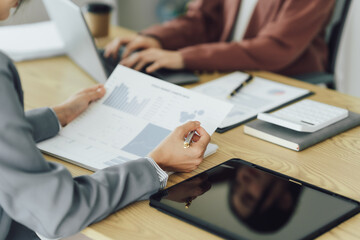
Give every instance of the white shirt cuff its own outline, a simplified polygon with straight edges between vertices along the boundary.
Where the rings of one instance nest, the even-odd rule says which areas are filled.
[[[168,174],[160,168],[156,162],[151,158],[150,157],[146,157],[147,160],[153,165],[156,170],[160,183],[160,188],[162,189],[166,187],[168,178]]]

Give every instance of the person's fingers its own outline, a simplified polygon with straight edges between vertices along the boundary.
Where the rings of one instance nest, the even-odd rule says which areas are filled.
[[[114,58],[118,56],[117,55],[118,50],[121,46],[121,38],[118,38],[114,40],[105,47],[104,56],[106,58],[110,57],[110,56]]]
[[[177,132],[181,137],[186,138],[186,137],[190,131],[194,131],[200,126],[200,122],[196,121],[190,121],[182,125],[177,128],[176,129]]]
[[[203,161],[204,155],[205,152],[208,145],[210,141],[210,136],[207,134],[202,134],[204,135],[200,137],[198,141],[194,142],[191,143],[190,150],[194,155],[199,157],[200,158],[200,162],[199,164]]]
[[[159,63],[161,59],[160,51],[159,53],[157,49],[148,48],[150,49],[147,49],[137,53],[135,54],[138,54],[138,61],[134,68],[134,69],[139,71],[143,69],[145,66],[151,64],[152,66],[155,62],[155,66],[156,66],[158,61]],[[161,66],[157,67],[156,68],[156,69],[161,68]],[[145,70],[147,71],[147,67]],[[130,58],[132,56],[131,54]]]
[[[82,90],[81,92],[85,92],[84,93],[88,92],[95,91],[99,88],[104,88],[104,85],[102,84],[97,84],[91,87],[89,87],[87,88]]]
[[[98,87],[98,88],[93,90],[93,91],[88,92],[86,96],[89,103],[93,101],[95,101],[101,98],[105,95],[106,91],[104,87]]]
[[[147,50],[145,50],[136,54],[138,54],[138,61],[134,68],[134,69],[138,71],[142,70],[145,66],[153,61],[153,58],[151,54],[152,53]]]
[[[135,40],[130,42],[129,42],[126,47],[123,53],[123,59],[129,57],[130,54],[135,51],[139,49],[144,47],[144,45],[142,41],[139,41]]]
[[[147,67],[146,71],[150,73],[162,68],[175,69],[183,69],[184,67],[183,59],[180,53],[179,53],[175,51],[170,51],[153,48],[149,50],[149,54],[151,53],[153,60],[153,64],[148,67]]]
[[[105,58],[106,58],[111,57],[113,60],[118,59],[118,50],[121,46],[117,47],[114,47],[111,51],[111,52],[108,57],[105,56]]]
[[[126,46],[123,51],[124,52],[126,52],[127,48],[128,45],[130,45],[128,44],[132,42],[134,38],[132,37],[128,38],[126,38],[122,39],[122,40],[121,44],[117,46],[116,52],[116,56],[114,57],[113,55],[114,59],[118,58],[118,57],[122,59],[125,58],[124,54],[123,52],[121,56],[118,56],[119,50],[122,46]]]
[[[139,60],[139,54],[137,53],[133,53],[131,56],[124,59],[119,63],[123,65],[124,65],[124,66],[132,68]]]
[[[104,56],[107,56],[109,52],[110,48],[111,50],[115,44],[119,41],[120,41],[120,38],[116,38],[114,39],[110,42],[104,47]]]
[[[149,73],[151,73],[157,70],[162,68],[163,66],[158,62],[160,61],[156,61],[154,62],[149,66],[146,68],[146,72]]]
[[[193,142],[197,142],[200,138],[200,136],[195,133],[193,136],[192,140]]]
[[[210,135],[207,133],[205,129],[200,126],[197,128],[196,129],[197,133],[200,135],[200,139],[192,144],[194,145],[192,146],[199,145],[204,148],[206,148],[206,147],[210,141],[211,139]]]
[[[139,71],[140,71],[149,63],[145,60],[140,60],[135,66],[133,69]]]
[[[104,48],[104,52],[103,56],[106,58],[108,58],[112,55],[113,51],[113,46],[109,45]]]
[[[126,45],[133,40],[133,37],[119,37],[114,40],[105,47],[104,56],[105,58],[112,57],[113,59],[117,59],[119,57],[118,54],[119,50],[122,46]]]
[[[95,90],[98,92],[102,94],[101,98],[102,97],[104,96],[106,92],[106,87],[105,89],[104,85],[100,84],[102,85],[98,86],[99,87]]]
[[[120,39],[120,41],[119,41],[114,45],[112,50],[111,55],[114,60],[119,58],[120,57],[122,56],[118,56],[119,50],[122,46],[127,44],[130,41],[127,39]]]

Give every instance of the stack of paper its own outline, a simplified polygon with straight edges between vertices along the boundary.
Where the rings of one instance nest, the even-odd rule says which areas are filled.
[[[29,24],[10,26],[4,26],[0,28],[0,50],[4,52],[10,56],[14,61],[20,61],[48,57],[65,54],[65,46],[59,34],[58,34],[56,26],[51,21]]]

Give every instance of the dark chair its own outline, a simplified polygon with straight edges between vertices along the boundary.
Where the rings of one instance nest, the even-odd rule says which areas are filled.
[[[335,82],[334,75],[336,59],[340,41],[343,30],[348,12],[349,8],[351,4],[351,0],[337,0],[335,7],[334,12],[329,24],[326,29],[326,40],[328,47],[329,54],[328,65],[325,72],[317,72],[305,74],[301,75],[293,76],[295,78],[309,83],[316,84],[326,84],[327,88],[335,89]]]

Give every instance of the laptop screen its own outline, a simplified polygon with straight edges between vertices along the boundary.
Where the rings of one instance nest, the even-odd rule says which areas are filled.
[[[55,24],[61,37],[64,41],[67,55],[80,67],[98,82],[103,83],[107,80],[107,74],[103,66],[93,39],[82,13],[81,8],[69,0],[42,0],[51,19]]]

